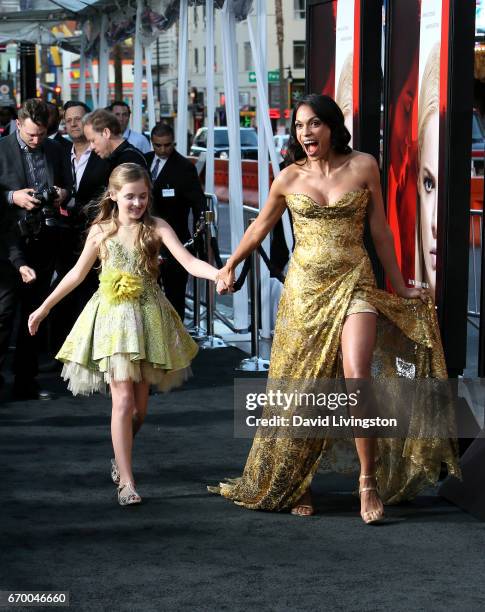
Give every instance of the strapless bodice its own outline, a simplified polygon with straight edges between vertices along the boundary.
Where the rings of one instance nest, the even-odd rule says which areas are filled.
[[[292,259],[304,267],[309,266],[314,271],[316,266],[320,268],[319,273],[323,271],[328,274],[330,268],[342,271],[342,267],[347,268],[357,264],[366,254],[363,242],[364,225],[369,195],[368,189],[361,189],[347,192],[331,204],[323,206],[306,194],[295,193],[286,195],[286,202],[292,214],[295,239],[295,246]]]

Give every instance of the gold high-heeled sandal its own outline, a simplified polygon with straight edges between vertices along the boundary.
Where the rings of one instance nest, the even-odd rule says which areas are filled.
[[[120,483],[118,487],[118,501],[119,505],[124,506],[138,504],[140,504],[142,500],[140,496],[135,489],[133,483],[128,482],[123,484]]]
[[[365,524],[376,524],[383,521],[385,517],[384,514],[384,508],[379,510],[375,510],[367,511],[360,514]],[[377,491],[377,486],[373,486],[361,487],[359,484],[359,498],[363,492],[372,491]],[[359,483],[362,479],[376,478],[375,474],[363,475],[365,474],[359,476]]]

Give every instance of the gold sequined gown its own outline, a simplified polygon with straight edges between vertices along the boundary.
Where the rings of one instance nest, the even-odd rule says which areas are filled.
[[[56,357],[64,363],[62,377],[69,381],[68,388],[75,394],[88,394],[104,389],[113,380],[145,381],[158,386],[163,392],[181,384],[190,375],[190,363],[198,350],[198,346],[186,331],[178,315],[152,276],[140,267],[137,247],[128,249],[116,238],[109,238],[106,242],[107,255],[103,261],[99,287],[81,313]]]
[[[373,374],[378,367],[380,376],[402,376],[398,365],[405,363],[416,378],[429,377],[446,378],[446,368],[433,304],[397,297],[377,288],[368,256],[363,244],[363,231],[369,192],[364,189],[348,193],[330,205],[323,207],[305,194],[292,194],[285,197],[294,221],[295,245],[279,306],[270,363],[269,380],[292,380],[333,378],[342,375],[339,350],[342,329],[346,314],[376,309],[379,313],[377,340],[374,356]],[[356,460],[354,440],[280,437],[277,432],[270,437],[255,436],[242,477],[228,480],[208,489],[249,508],[275,511],[292,507],[307,489],[319,465],[326,470],[348,471],[347,455],[350,447]],[[378,439],[377,472],[379,493],[385,503],[395,503],[413,497],[424,487],[437,481],[442,461],[447,464],[450,473],[459,474],[454,440],[392,439]],[[353,459],[353,469],[359,467]]]

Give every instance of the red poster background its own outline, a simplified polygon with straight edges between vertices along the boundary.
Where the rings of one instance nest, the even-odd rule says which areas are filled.
[[[389,76],[389,123],[387,130],[388,164],[387,173],[387,211],[388,221],[394,236],[397,257],[405,282],[414,278],[415,228],[417,193],[417,139],[418,101],[420,0],[405,0],[393,3],[391,15],[387,16],[391,37],[389,64],[387,68]]]

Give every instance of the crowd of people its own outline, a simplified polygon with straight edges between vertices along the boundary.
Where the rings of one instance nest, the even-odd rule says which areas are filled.
[[[156,216],[167,219],[183,243],[190,237],[189,213],[197,220],[205,207],[205,198],[195,167],[175,150],[174,133],[171,125],[160,123],[153,128],[150,138],[129,128],[130,106],[123,101],[115,101],[106,109],[91,110],[83,101],[67,101],[62,108],[65,137],[59,130],[61,115],[56,105],[36,98],[26,100],[18,111],[9,107],[0,108],[0,378],[10,342],[14,344],[13,369],[14,376],[13,395],[19,399],[50,399],[51,391],[39,388],[37,381],[40,350],[46,357],[43,368],[56,367],[52,359],[72,325],[98,285],[97,271],[91,270],[84,281],[55,311],[46,332],[40,337],[30,335],[27,326],[28,317],[75,264],[82,250],[88,228],[96,211],[96,204],[108,186],[110,174],[121,164],[134,163],[145,169],[151,178],[153,211]],[[166,293],[183,321],[187,272],[167,253],[160,271]]]

